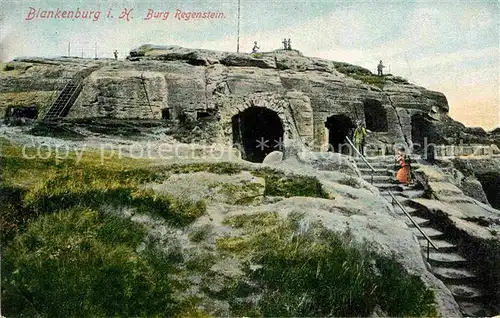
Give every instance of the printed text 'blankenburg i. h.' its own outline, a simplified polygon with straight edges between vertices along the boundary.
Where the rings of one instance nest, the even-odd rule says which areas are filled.
[[[223,12],[207,10],[201,11],[186,11],[179,9],[171,10],[158,10],[150,9],[140,11],[132,8],[124,8],[120,10],[112,9],[108,9],[107,11],[82,9],[78,7],[74,9],[63,9],[59,8],[51,9],[46,9],[29,7],[25,17],[26,21],[55,19],[56,20],[64,19],[73,20],[90,20],[95,22],[104,19],[117,19],[125,21],[131,21],[136,18],[147,21],[156,20],[170,20],[189,21],[196,20],[223,19],[227,16]]]

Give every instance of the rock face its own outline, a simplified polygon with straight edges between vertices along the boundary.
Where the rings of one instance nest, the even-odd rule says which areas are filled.
[[[269,140],[268,146],[280,140],[296,140],[313,150],[327,150],[329,144],[344,144],[346,136],[351,137],[355,122],[359,120],[371,131],[367,141],[373,147],[372,153],[392,152],[394,143],[413,144],[425,141],[449,143],[460,137],[469,142],[494,143],[495,139],[483,131],[467,128],[448,117],[449,107],[445,95],[409,83],[400,77],[390,76],[378,77],[366,69],[349,64],[302,56],[299,51],[278,51],[255,54],[242,54],[183,48],[174,46],[165,47],[146,45],[132,51],[127,61],[74,59],[31,59],[11,62],[8,70],[3,72],[0,87],[0,103],[4,104],[2,96],[8,93],[38,91],[58,91],[65,80],[87,70],[83,90],[66,117],[75,119],[94,117],[170,119],[189,122],[208,117],[216,119],[220,125],[216,134],[219,142],[227,144],[243,144],[246,149],[256,148],[247,140]],[[263,108],[270,112],[259,117],[250,109]],[[247,134],[258,126],[260,136]],[[262,160],[269,151],[253,157]],[[271,120],[270,113],[277,118]]]
[[[278,164],[279,163],[283,160],[283,153],[279,151],[273,151],[264,158],[263,163],[263,164],[274,165]]]

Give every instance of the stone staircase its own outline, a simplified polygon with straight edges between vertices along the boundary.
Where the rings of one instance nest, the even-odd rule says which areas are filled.
[[[446,238],[446,234],[438,230],[433,226],[430,216],[423,210],[412,204],[411,199],[423,197],[425,192],[416,185],[405,186],[393,182],[397,168],[393,156],[366,157],[366,159],[375,170],[373,174],[373,185],[377,187],[388,201],[394,201],[387,191],[391,191],[396,198],[411,216],[416,223],[438,248],[436,251],[431,245],[428,251],[428,242],[418,229],[396,204],[394,209],[402,214],[400,215],[416,235],[422,248],[423,257],[427,260],[433,274],[445,284],[451,292],[459,305],[464,316],[481,317],[495,315],[488,304],[488,296],[478,285],[477,279],[472,268],[472,262],[458,253],[459,247]],[[364,179],[370,183],[372,179],[372,171],[361,158],[354,159]],[[412,157],[412,167],[418,167],[418,157]]]
[[[83,86],[81,77],[78,77],[70,80],[61,91],[56,99],[52,104],[49,109],[46,113],[43,118],[44,121],[52,121],[60,117],[64,116],[76,100],[81,91]]]
[[[60,117],[66,116],[70,109],[73,105],[78,97],[83,88],[84,83],[83,82],[85,78],[95,71],[101,67],[100,65],[93,65],[95,66],[88,67],[80,71],[67,81],[66,84],[57,97],[50,106],[47,111],[42,118],[43,121],[52,121],[56,120]]]

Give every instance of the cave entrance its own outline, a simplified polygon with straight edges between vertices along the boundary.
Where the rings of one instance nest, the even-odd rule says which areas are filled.
[[[480,181],[487,198],[490,205],[496,209],[500,209],[500,173],[497,174],[493,173],[488,173],[486,174],[476,174],[476,178]]]
[[[411,128],[412,152],[417,153],[423,155],[434,153],[434,143],[436,143],[436,139],[435,130],[431,122],[424,117],[424,116],[420,114],[416,114],[411,117]]]
[[[262,162],[266,155],[275,150],[283,151],[283,144],[284,130],[280,119],[276,112],[262,107],[251,107],[232,117],[233,145],[238,146],[242,154],[242,158],[252,162]]]
[[[21,107],[17,108],[9,107],[6,112],[6,117],[17,118],[22,118],[37,119],[38,117],[39,112],[37,107],[35,106],[29,106],[27,107]]]
[[[335,115],[327,118],[325,125],[329,132],[328,137],[328,141],[329,145],[328,150],[345,154],[350,154],[350,148],[347,142],[346,137],[351,137],[350,135],[355,127],[352,121],[348,116],[344,115]]]
[[[374,132],[387,132],[388,130],[387,114],[385,109],[382,105],[380,101],[374,100],[366,100],[363,104],[364,108],[364,112],[366,125],[366,128]]]
[[[169,120],[171,119],[171,115],[170,110],[171,109],[165,108],[161,110],[162,119],[165,120]]]

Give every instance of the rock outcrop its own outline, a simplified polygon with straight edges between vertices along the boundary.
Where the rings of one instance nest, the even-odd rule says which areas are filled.
[[[222,143],[228,144],[241,142],[246,125],[263,125],[263,119],[258,123],[249,116],[244,124],[235,123],[235,115],[245,116],[246,109],[258,107],[268,109],[280,119],[282,140],[298,140],[307,147],[323,151],[331,144],[345,143],[344,137],[351,134],[357,120],[361,120],[371,132],[367,142],[376,146],[373,153],[391,152],[394,143],[410,144],[423,142],[450,143],[462,140],[466,143],[493,144],[495,137],[479,129],[468,128],[448,117],[449,106],[446,97],[441,93],[428,90],[391,75],[378,77],[366,69],[349,64],[302,56],[301,52],[280,50],[256,54],[243,54],[184,48],[173,46],[166,47],[146,45],[132,51],[126,61],[69,58],[47,59],[23,59],[11,61],[4,69],[0,86],[0,102],[4,108],[34,105],[41,109],[47,106],[67,79],[86,71],[91,74],[85,78],[83,90],[66,117],[74,119],[101,117],[129,119],[138,118],[192,121],[210,117],[219,123],[214,135]],[[238,128],[243,135],[238,135]]]

